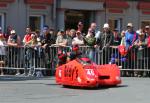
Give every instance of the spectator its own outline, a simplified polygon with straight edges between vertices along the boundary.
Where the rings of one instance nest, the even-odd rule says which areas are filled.
[[[1,67],[4,67],[6,60],[6,49],[5,51],[6,47],[5,49],[6,43],[3,33],[0,33],[0,69],[1,75],[4,75],[3,68]]]
[[[96,40],[98,40],[98,39],[100,36],[100,32],[97,27],[96,23],[93,22],[93,24],[92,22],[90,27],[94,32]]]
[[[19,36],[17,35],[15,30],[11,30],[11,34],[8,39],[8,43],[7,41],[8,46],[16,47],[20,46],[21,42],[21,40]]]
[[[150,33],[150,26],[146,25],[148,26],[145,26],[145,36],[148,37]]]
[[[147,30],[145,32],[147,36],[148,48],[150,48],[150,27],[148,31],[148,28],[146,28]]]
[[[68,41],[67,45],[70,46],[72,45],[72,41],[75,36],[76,36],[76,32],[75,29],[71,29],[69,33],[69,35],[67,35],[67,39]]]
[[[133,67],[134,65],[133,66],[134,62],[136,62],[135,59],[135,53],[133,51],[135,50],[131,48],[136,40],[137,40],[137,34],[134,30],[133,28],[133,24],[132,23],[128,23],[127,26],[127,31],[125,33],[125,39],[126,45],[126,49],[128,52],[128,65],[129,67],[127,68],[135,68]]]
[[[113,38],[113,34],[110,30],[109,24],[105,23],[107,24],[104,24],[103,28],[103,32],[101,32],[99,40],[97,41],[100,47],[102,48],[106,46],[107,47],[108,47],[112,44]]]
[[[150,27],[148,26],[146,27],[146,31],[145,31],[147,36],[146,40],[147,38],[147,48],[148,46],[146,53],[147,58],[148,56],[148,62],[147,67],[150,68],[150,64],[149,66],[150,62]]]
[[[52,40],[51,44],[55,44],[57,36],[54,30],[55,29],[50,29],[50,31],[49,32],[53,41]]]
[[[86,35],[84,31],[83,32],[84,26],[83,22],[79,21],[77,27],[78,27],[77,31],[80,31],[82,36],[85,36]]]
[[[134,42],[133,46],[136,48],[138,48],[138,50],[141,50],[147,46],[147,39],[146,41],[144,32],[141,31],[143,30],[139,30],[138,39]]]
[[[145,36],[144,31],[143,33],[140,29],[138,36],[138,39],[134,42],[133,47],[134,49],[135,47],[135,51],[137,56],[138,66],[138,68],[144,68],[143,58],[144,54],[144,50],[147,46],[147,39],[146,41]],[[141,73],[143,72],[135,72],[136,75],[141,76],[142,74]]]
[[[103,32],[101,32],[100,37],[97,42],[97,43],[100,47],[100,49],[103,49],[103,61],[101,62],[105,63],[108,63],[109,58],[110,54],[110,48],[109,48],[111,44],[112,46],[113,38],[113,34],[110,29],[109,24],[105,23],[103,27]]]
[[[36,30],[36,31],[32,33],[35,34],[37,41],[38,46],[41,46],[40,34],[40,30]]]
[[[43,28],[42,35],[40,36],[41,44],[42,52],[43,50],[44,54],[43,58],[46,64],[46,68],[49,68],[50,62],[52,62],[51,57],[51,52],[50,54],[51,51],[50,46],[53,44],[54,40],[54,39],[50,33],[49,29],[50,31],[49,26],[45,25]]]
[[[126,46],[125,36],[125,32],[124,29],[121,33],[121,44],[119,45],[123,45]]]
[[[26,45],[28,45],[29,41],[30,43],[31,37],[31,33],[32,35],[30,27],[27,27],[26,29],[26,33],[23,39],[23,43]]]
[[[76,37],[74,37],[72,41],[72,45],[80,45],[78,46],[84,45],[84,42],[83,37],[80,31],[77,31],[76,33]]]
[[[7,27],[7,31],[4,36],[4,37],[6,40],[6,42],[11,34],[11,30],[12,30],[14,29],[10,26]]]
[[[112,48],[111,61],[108,63],[112,63],[110,64],[114,63],[118,63],[119,59],[118,50],[118,46],[119,46],[121,41],[121,37],[119,35],[118,29],[114,29],[116,30],[113,30],[113,39]]]
[[[67,45],[67,41],[66,36],[64,30],[60,30],[57,35],[56,44],[58,46],[63,47]]]
[[[28,59],[26,62],[28,62],[30,69],[28,75],[29,76],[34,76],[35,72],[34,66],[34,62],[33,62],[35,59],[35,64],[38,65],[37,62],[38,56],[37,52],[38,54],[38,44],[37,37],[35,33],[32,33],[31,35],[31,39],[32,40],[28,41],[28,45],[27,43],[28,47],[26,51],[26,55]]]
[[[77,26],[78,28],[77,32],[78,31],[80,31],[82,34],[84,26],[83,22],[79,21]]]
[[[121,38],[119,34],[118,29],[115,29],[113,32],[113,44],[111,45],[116,46],[120,45],[121,41]]]
[[[132,23],[128,23],[127,26],[127,30],[125,34],[126,48],[129,49],[133,44],[136,40],[137,38],[137,34],[133,29],[133,24]]]
[[[88,45],[89,47],[90,45],[89,52],[89,57],[94,63],[95,59],[95,50],[96,44],[95,31],[93,29],[89,28],[87,36],[84,38],[84,43]]]
[[[54,37],[53,39],[52,36],[49,31],[49,26],[45,25],[43,28],[42,35],[40,36],[42,48],[43,48],[46,50],[44,51],[48,53],[49,49],[49,46],[51,46],[54,40],[53,41]]]
[[[8,50],[9,54],[9,64],[12,68],[13,66],[16,67],[16,65],[20,64],[17,62],[19,62],[19,58],[20,54],[18,46],[19,47],[21,45],[21,41],[20,36],[17,35],[15,30],[11,30],[11,34],[8,39],[7,43],[9,47],[9,52]],[[19,69],[18,71],[17,69],[17,74],[15,75],[20,75]]]

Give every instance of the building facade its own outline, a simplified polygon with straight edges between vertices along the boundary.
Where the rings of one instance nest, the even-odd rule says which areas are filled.
[[[41,29],[44,24],[46,23],[51,27],[55,26],[53,24],[53,20],[54,22],[53,13],[53,0],[0,0],[0,25],[3,29],[3,31],[5,31],[7,27],[7,26],[11,26],[16,30],[19,35],[23,36],[25,32],[25,28],[28,26],[31,26],[32,30]]]
[[[0,0],[0,25],[3,29],[4,32],[8,26],[12,26],[16,30],[19,35],[24,35],[25,30],[26,26],[31,26],[32,30],[41,29],[44,24],[46,24],[53,28],[57,30],[59,29],[76,28],[78,21],[82,21],[85,25],[85,30],[86,30],[91,22],[96,22],[99,28],[102,29],[104,23],[108,22],[110,25],[112,29],[117,28],[121,30],[125,28],[128,22],[132,22],[134,25],[135,29],[137,29],[146,25],[150,25],[150,0],[149,2],[145,2],[140,0],[135,1],[129,0],[131,1],[125,0]]]

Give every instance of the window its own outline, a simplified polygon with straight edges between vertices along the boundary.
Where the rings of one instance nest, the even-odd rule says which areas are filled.
[[[4,31],[4,14],[1,14],[0,12],[0,27],[2,27],[2,31]]]
[[[109,19],[109,24],[112,30],[117,29],[118,29],[120,33],[122,29],[122,19],[120,18],[118,19]]]
[[[41,30],[44,24],[44,16],[30,16],[29,19],[29,26],[30,26],[32,31],[39,30]]]

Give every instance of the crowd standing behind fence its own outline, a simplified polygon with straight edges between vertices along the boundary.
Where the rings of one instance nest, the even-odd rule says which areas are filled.
[[[43,69],[48,70],[52,72],[56,70],[55,69],[57,64],[57,53],[60,49],[66,52],[70,50],[69,48],[73,45],[79,45],[82,52],[86,53],[90,59],[98,64],[102,64],[115,63],[122,66],[122,69],[127,71],[126,75],[143,75],[144,73],[149,74],[150,66],[149,67],[150,59],[149,51],[150,45],[150,25],[145,26],[145,28],[141,28],[136,32],[132,23],[128,23],[126,28],[120,34],[117,29],[111,30],[108,23],[104,24],[103,30],[98,29],[96,23],[91,23],[87,32],[83,32],[84,25],[81,21],[77,25],[77,30],[71,28],[67,28],[65,32],[65,30],[59,30],[58,33],[52,29],[50,29],[46,24],[41,31],[32,31],[29,26],[26,28],[26,32],[22,41],[19,36],[16,32],[12,27],[8,27],[7,33],[3,33],[0,30],[0,61],[1,75],[7,74],[11,73],[10,67],[16,70],[16,75],[20,75],[22,73],[29,76],[35,76],[37,71],[42,71]],[[124,55],[122,55],[123,52],[120,52],[123,48],[124,50]],[[137,72],[138,69],[141,72]],[[45,75],[48,72],[44,72]],[[117,49],[121,47],[122,49]]]

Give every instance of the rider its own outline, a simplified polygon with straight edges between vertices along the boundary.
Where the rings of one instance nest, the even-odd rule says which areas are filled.
[[[77,45],[73,45],[72,48],[72,50],[70,54],[70,60],[73,60],[77,58],[78,56],[79,58],[82,53],[79,51],[79,46]]]
[[[58,50],[58,58],[59,62],[58,60],[58,66],[60,66],[66,63],[67,59],[67,54],[64,52],[60,50],[59,52]]]

